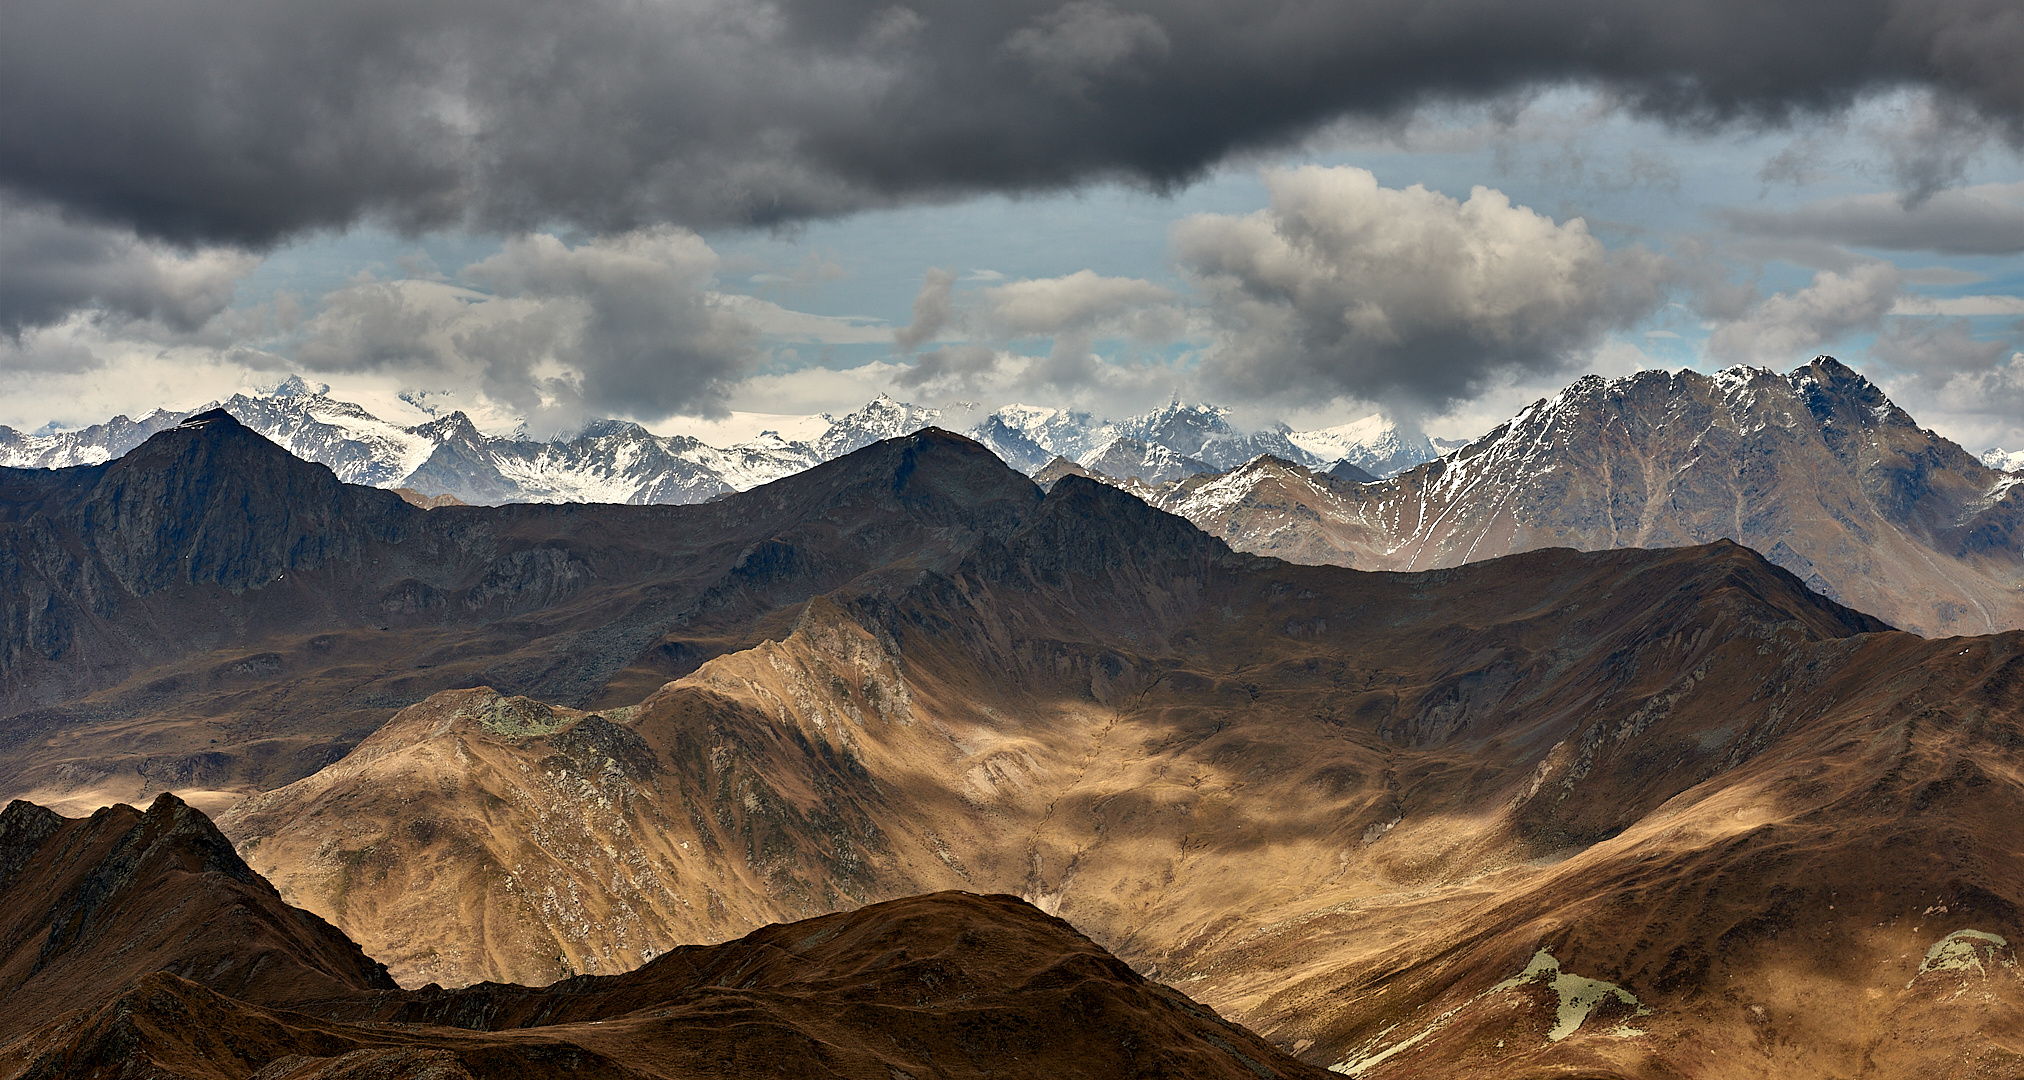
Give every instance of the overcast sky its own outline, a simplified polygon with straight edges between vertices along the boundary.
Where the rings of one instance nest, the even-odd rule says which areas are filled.
[[[1868,373],[1924,422],[1973,449],[2024,444],[2024,10],[2013,0],[1181,0],[892,4],[817,0],[490,0],[0,0],[0,422],[25,430],[195,404],[300,373],[397,420],[424,416],[396,395],[549,434],[615,415],[662,430],[736,431],[726,414],[844,411],[880,392],[923,403],[1020,401],[1124,415],[1180,395],[1230,405],[1248,423],[1335,424],[1381,409],[1447,436],[1471,435],[1583,373],[1744,363],[1786,370],[1828,351]]]

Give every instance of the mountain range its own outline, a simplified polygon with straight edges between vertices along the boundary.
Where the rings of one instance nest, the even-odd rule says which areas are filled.
[[[344,482],[442,495],[481,505],[521,502],[693,503],[767,483],[882,440],[953,421],[976,410],[959,404],[943,411],[895,401],[883,395],[844,417],[820,416],[821,433],[809,441],[790,440],[773,431],[722,449],[686,435],[658,436],[627,420],[596,420],[571,437],[548,441],[486,434],[461,411],[408,427],[381,420],[360,406],[328,397],[328,388],[291,376],[268,394],[242,394],[186,412],[158,410],[137,421],[122,417],[80,430],[28,435],[0,426],[0,466],[52,468],[108,462],[195,413],[221,408],[302,459],[326,465]],[[967,431],[1021,471],[1035,472],[1057,456],[1068,456],[1108,475],[1143,478],[1150,483],[1235,467],[1266,453],[1323,469],[1343,460],[1381,475],[1438,456],[1435,442],[1376,415],[1326,431],[1294,432],[1281,425],[1252,435],[1235,430],[1221,406],[1182,404],[1178,399],[1161,409],[1114,423],[1081,412],[1012,405],[990,412]]]
[[[1434,568],[1376,572],[1248,554],[1125,491],[1063,469],[1045,490],[978,441],[935,429],[879,441],[766,485],[697,505],[414,506],[390,492],[345,484],[218,411],[192,417],[104,465],[0,472],[0,585],[15,598],[0,629],[0,777],[52,811],[10,809],[47,904],[18,902],[2,865],[13,972],[97,925],[65,903],[135,875],[55,867],[57,852],[130,850],[58,815],[170,789],[216,818],[245,874],[213,843],[167,896],[238,881],[236,896],[299,908],[288,945],[192,940],[197,958],[127,991],[131,950],[80,984],[112,995],[0,1046],[0,1064],[204,1031],[295,1033],[299,1069],[350,1053],[429,1055],[494,1052],[428,1027],[450,1014],[618,1021],[485,981],[625,988],[627,1039],[692,1015],[774,1031],[776,991],[835,1018],[834,999],[764,979],[805,970],[781,954],[816,948],[830,988],[900,1009],[875,1032],[927,1032],[963,993],[1025,1011],[1023,992],[1068,992],[1030,1023],[1071,1035],[1119,1030],[1141,1047],[1228,1047],[1274,1069],[1222,1027],[1187,1026],[1140,993],[1162,983],[1313,1067],[1366,1077],[2012,1076],[2024,1063],[2024,989],[2011,943],[2024,933],[2024,633],[1927,640],[1832,599],[1748,546],[1541,548]],[[1909,522],[1952,494],[1952,451],[1916,438],[1829,364],[1766,377],[1746,417],[1776,419],[1784,393],[1819,395],[1785,432],[1878,465],[1864,497],[1906,489]],[[302,998],[238,998],[186,973],[233,972],[254,947],[306,957],[361,984],[336,996],[395,1004],[301,1020]],[[1094,948],[1059,935],[981,975],[959,949],[931,969],[903,941],[959,941],[963,919],[1035,927],[1066,919]],[[1018,897],[924,918],[942,930],[879,930],[951,890]],[[1503,430],[1426,474],[1519,458],[1521,437]],[[605,1054],[594,1032],[533,1029],[513,1045]],[[891,1069],[962,1076],[927,1034]],[[739,1003],[688,997],[705,968]],[[846,1053],[878,1041],[861,1028],[819,1036]],[[1887,482],[1909,456],[1935,495]],[[144,814],[115,809],[94,820],[124,837]],[[1041,970],[1072,953],[1089,989]],[[724,964],[688,967],[713,942]]]
[[[801,442],[770,433],[722,450],[685,436],[660,437],[626,421],[595,422],[571,439],[546,442],[486,435],[460,412],[408,429],[381,421],[294,376],[267,395],[238,395],[218,406],[303,459],[328,465],[341,481],[414,491],[423,505],[536,501],[689,504],[756,487],[874,443],[961,418],[968,435],[1045,486],[1069,472],[1108,482],[1181,516],[1244,551],[1367,569],[1427,569],[1548,545],[1595,549],[1739,540],[1801,577],[1810,587],[1921,634],[1982,633],[2024,626],[2024,551],[2016,455],[1994,447],[1978,458],[1927,430],[1847,366],[1825,356],[1788,373],[1740,367],[1713,374],[1650,371],[1619,379],[1586,378],[1467,444],[1436,442],[1375,416],[1326,430],[1238,432],[1224,408],[1179,402],[1115,423],[1074,411],[1011,404],[982,416],[962,402],[939,411],[880,397],[851,415],[819,417],[820,434]],[[47,468],[107,461],[188,415],[160,410],[137,422],[122,417],[85,430],[29,437],[0,428],[0,462]]]
[[[1699,544],[1728,539],[1750,545],[1821,593],[1929,637],[2024,628],[2024,475],[1994,468],[1917,423],[1862,376],[1827,356],[1785,373],[1739,367],[1714,374],[1650,371],[1619,379],[1585,378],[1457,451],[1372,482],[1347,482],[1286,459],[1260,458],[1232,471],[1123,485],[1154,505],[1180,515],[1243,551],[1374,570],[1421,570],[1558,545],[1586,550]]]

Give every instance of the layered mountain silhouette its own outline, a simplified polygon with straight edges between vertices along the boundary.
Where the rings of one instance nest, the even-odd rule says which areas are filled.
[[[1982,633],[2024,627],[2024,477],[1993,468],[1917,423],[1860,375],[1827,356],[1786,374],[1740,367],[1715,374],[1649,371],[1615,381],[1589,376],[1452,454],[1375,483],[1343,482],[1283,459],[1261,458],[1228,473],[1190,477],[1137,493],[1249,552],[1369,569],[1413,570],[1454,565],[1542,547],[1655,547],[1732,540],[1752,546],[1820,592],[1924,635]]]
[[[2024,806],[2024,635],[1925,640],[1833,600],[1744,545],[1534,551],[1416,572],[1370,572],[1249,555],[1130,495],[1063,468],[1043,490],[971,440],[934,430],[873,445],[789,479],[698,507],[418,507],[322,479],[245,429],[217,418],[158,434],[132,462],[18,478],[14,562],[67,613],[109,596],[106,614],[72,618],[77,650],[105,650],[97,678],[50,689],[58,662],[24,647],[14,692],[35,706],[6,720],[5,772],[61,797],[167,782],[158,761],[217,760],[237,802],[218,820],[248,866],[410,984],[470,987],[656,972],[684,944],[743,941],[763,927],[948,890],[1010,895],[1073,924],[1144,977],[1180,990],[1309,1063],[1363,1076],[2000,1075],[2024,1062],[2024,985],[2015,965],[2024,865],[2012,834]],[[150,492],[153,516],[191,526],[101,529],[129,490]],[[332,1023],[439,1023],[445,1014],[329,1012]],[[171,982],[149,990],[191,1011],[202,997]],[[130,774],[88,772],[124,755]]]
[[[12,712],[0,748],[9,753],[14,796],[105,781],[100,795],[137,799],[149,785],[239,790],[285,782],[333,760],[397,709],[442,688],[483,684],[573,705],[610,693],[637,699],[713,654],[761,640],[776,613],[857,579],[953,561],[979,531],[1010,525],[1041,493],[968,441],[941,434],[881,445],[756,491],[706,505],[653,507],[547,505],[419,510],[392,492],[339,484],[327,468],[300,461],[219,411],[159,434],[130,455],[104,465],[57,470],[0,470],[0,589],[12,598],[0,636],[0,701]],[[164,710],[208,718],[181,737],[157,721]],[[928,471],[909,464],[947,443],[965,447]]]
[[[678,948],[625,975],[579,978],[545,987],[488,984],[457,990],[402,990],[338,931],[277,897],[200,812],[165,794],[144,813],[119,805],[77,821],[18,800],[0,814],[0,909],[10,921],[0,932],[0,1074],[30,1078],[271,1078],[616,1077],[694,1080],[781,1075],[861,1077],[1317,1078],[1329,1074],[1298,1062],[1173,990],[1144,979],[1067,925],[1011,897],[942,892],[763,930],[721,945]]]
[[[1978,459],[1918,425],[1863,378],[1827,356],[1784,374],[1741,366],[1711,375],[1649,371],[1623,379],[1586,378],[1471,444],[1429,439],[1378,415],[1319,431],[1237,430],[1222,407],[1179,402],[1116,422],[1069,410],[1010,404],[981,417],[965,402],[939,410],[880,397],[848,415],[800,418],[822,432],[795,442],[773,432],[721,450],[684,435],[658,436],[633,423],[606,419],[553,442],[486,434],[460,412],[404,429],[294,377],[268,394],[236,395],[219,406],[296,455],[331,467],[340,479],[480,504],[519,502],[696,503],[772,481],[877,442],[940,424],[961,430],[1046,487],[1058,459],[1183,516],[1245,551],[1371,569],[1424,569],[1545,546],[1659,546],[1733,539],[1755,548],[1817,589],[1921,634],[1983,633],[2024,624],[2013,455],[1992,447]],[[0,427],[0,462],[31,467],[106,462],[185,416],[160,410],[136,422],[123,417],[80,431],[28,436]],[[1329,483],[1314,474],[1355,484],[1390,478],[1369,491]]]

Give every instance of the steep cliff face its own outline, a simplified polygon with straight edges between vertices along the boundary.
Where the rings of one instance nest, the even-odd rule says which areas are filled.
[[[1287,463],[1255,463],[1225,475],[1190,479],[1151,497],[1243,550],[1370,569],[1410,570],[1453,565],[1541,547],[1661,547],[1731,539],[1755,548],[1826,595],[1922,634],[1982,633],[2024,626],[2024,485],[1923,428],[1866,380],[1832,358],[1823,357],[1786,375],[1743,367],[1715,374],[1646,372],[1618,380],[1584,379],[1457,452],[1375,484],[1336,484]]]

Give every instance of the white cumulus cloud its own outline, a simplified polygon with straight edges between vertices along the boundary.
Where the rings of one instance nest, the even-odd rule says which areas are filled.
[[[1220,336],[1203,360],[1203,375],[1217,389],[1246,397],[1318,393],[1385,402],[1399,408],[1437,410],[1511,377],[1562,372],[1600,343],[1608,331],[1634,323],[1658,306],[1671,273],[1667,263],[1640,248],[1608,251],[1578,217],[1560,223],[1481,185],[1462,201],[1423,187],[1388,189],[1362,168],[1310,166],[1266,174],[1271,207],[1242,217],[1198,214],[1174,228],[1174,254],[1194,280]]]
[[[1821,352],[1846,335],[1877,330],[1885,316],[1898,305],[1903,282],[1901,272],[1889,263],[1878,261],[1859,264],[1844,274],[1828,270],[1818,271],[1809,285],[1762,299],[1741,316],[1717,328],[1708,340],[1708,353],[1717,359],[1782,366]]]

